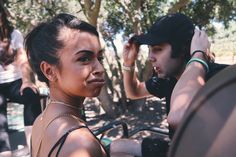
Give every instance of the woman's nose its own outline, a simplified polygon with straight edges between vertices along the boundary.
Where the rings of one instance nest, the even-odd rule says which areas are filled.
[[[103,65],[102,66],[101,62],[97,61],[95,65],[94,64],[95,68],[94,66],[95,69],[93,73],[95,75],[103,74],[105,71]]]

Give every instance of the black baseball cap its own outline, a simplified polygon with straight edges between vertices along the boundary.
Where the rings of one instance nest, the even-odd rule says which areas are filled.
[[[148,32],[148,33],[140,35],[134,36],[132,40],[137,43],[141,45],[143,44],[147,45],[151,45],[151,46],[159,44],[166,42],[172,44],[176,43],[181,44],[181,42],[185,42],[190,39],[190,41],[194,33],[194,26],[192,20],[183,14],[179,13],[175,13],[173,14],[168,14],[157,19],[155,23],[152,25]]]

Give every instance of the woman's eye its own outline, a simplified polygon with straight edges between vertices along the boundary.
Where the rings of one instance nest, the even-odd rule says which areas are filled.
[[[90,57],[81,57],[77,59],[79,60],[77,61],[83,62],[87,62],[91,60]]]
[[[101,63],[102,62],[104,58],[103,56],[99,56],[98,59]]]

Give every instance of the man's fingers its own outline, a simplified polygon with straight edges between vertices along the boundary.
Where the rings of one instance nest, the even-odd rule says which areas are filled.
[[[37,88],[30,88],[34,91],[35,95],[37,92]]]
[[[25,88],[20,88],[20,94],[22,97],[23,93],[23,89]]]
[[[194,35],[196,36],[200,36],[201,33],[199,29],[195,28],[195,32]]]

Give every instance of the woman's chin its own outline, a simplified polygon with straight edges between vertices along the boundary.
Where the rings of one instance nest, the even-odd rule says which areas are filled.
[[[94,92],[93,90],[91,96],[89,97],[95,97],[99,96],[100,92],[101,92],[101,88],[97,89],[99,88],[95,89]]]

